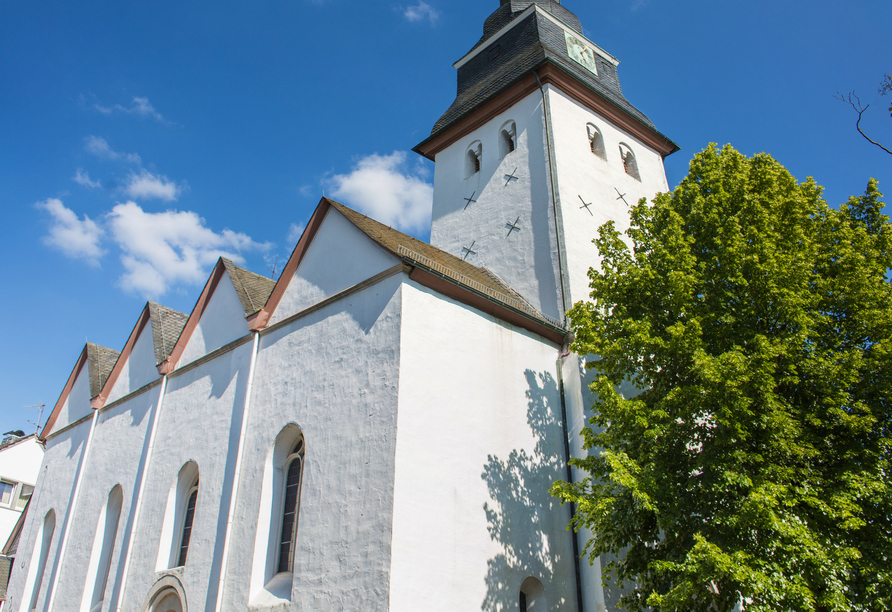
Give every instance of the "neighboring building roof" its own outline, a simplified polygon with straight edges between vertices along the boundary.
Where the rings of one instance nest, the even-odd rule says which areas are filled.
[[[37,436],[37,434],[36,433],[21,437],[11,437],[0,444],[0,452],[7,449],[18,444],[26,441]]]
[[[254,273],[237,266],[229,259],[221,258],[224,265],[231,279],[245,311],[245,315],[249,316],[259,311],[266,303],[276,284],[276,281]]]
[[[148,307],[152,324],[153,339],[156,363],[159,364],[165,361],[173,349],[188,319],[188,315],[149,300]]]

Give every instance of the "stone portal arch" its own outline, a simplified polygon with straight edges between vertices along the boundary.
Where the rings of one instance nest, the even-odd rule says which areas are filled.
[[[141,612],[188,612],[185,593],[183,586],[179,579],[173,575],[165,575],[153,584],[141,608]]]

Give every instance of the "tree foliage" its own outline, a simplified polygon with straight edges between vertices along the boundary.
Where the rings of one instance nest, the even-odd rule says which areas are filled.
[[[892,230],[873,178],[864,194],[833,210],[822,200],[822,189],[810,178],[801,184],[766,153],[748,159],[730,147],[711,146],[693,158],[688,177],[672,192],[631,207],[631,227],[624,238],[607,222],[595,241],[602,257],[601,270],[590,269],[591,301],[577,303],[569,313],[575,335],[572,349],[579,355],[598,355],[586,364],[594,371],[594,416],[583,434],[590,456],[573,462],[589,476],[576,484],[557,482],[552,493],[576,504],[575,527],[588,526],[595,535],[585,548],[591,559],[608,552],[618,557],[605,568],[605,580],[616,579],[628,590],[621,603],[628,610],[727,611],[739,604],[752,611],[892,610],[892,414],[892,291],[887,273],[892,263]],[[630,381],[641,393],[625,398],[616,389]]]

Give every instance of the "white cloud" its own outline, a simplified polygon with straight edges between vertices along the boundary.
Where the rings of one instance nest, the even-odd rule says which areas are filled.
[[[72,180],[83,186],[91,188],[100,188],[101,186],[100,182],[91,180],[88,173],[79,168],[78,168],[75,175]]]
[[[425,2],[420,0],[417,5],[405,7],[403,14],[404,18],[411,22],[415,22],[427,20],[433,25],[439,17],[439,12]]]
[[[90,136],[85,139],[85,150],[99,158],[115,160],[121,160],[138,165],[141,164],[141,157],[137,154],[121,153],[113,150],[105,139],[95,136]]]
[[[79,220],[76,214],[64,205],[60,199],[50,198],[44,201],[36,203],[36,207],[46,211],[53,217],[48,233],[43,239],[44,244],[58,249],[68,257],[75,259],[85,259],[90,265],[97,266],[104,252],[100,245],[100,239],[104,233],[101,227],[85,215],[83,220]]]
[[[350,173],[345,175],[336,175],[327,181],[332,189],[332,195],[380,222],[393,226],[404,231],[423,231],[429,225],[432,205],[433,186],[424,180],[426,174],[424,166],[418,165],[409,169],[406,151],[396,151],[388,156],[373,154],[360,159],[354,166]]]
[[[120,104],[115,104],[111,106],[103,106],[99,104],[94,104],[95,109],[104,114],[109,115],[115,112],[121,112],[155,119],[163,123],[167,122],[160,113],[152,106],[147,97],[134,97],[130,106],[125,107]]]
[[[143,169],[140,174],[131,173],[127,179],[127,183],[123,189],[129,197],[139,199],[148,199],[155,198],[167,201],[173,201],[177,199],[181,192],[181,187],[163,175],[154,175]]]
[[[303,196],[308,198],[318,194],[318,187],[313,185],[305,185],[299,188],[299,193]]]
[[[148,214],[135,202],[118,203],[108,215],[108,223],[111,235],[121,250],[121,260],[126,271],[120,280],[122,289],[148,297],[160,296],[176,283],[200,284],[205,281],[209,269],[221,255],[238,262],[243,261],[240,252],[267,249],[272,245],[255,243],[248,235],[227,230],[217,233],[206,227],[204,220],[195,213],[188,211],[168,211]]]
[[[297,224],[293,223],[290,225],[286,240],[291,245],[296,244],[299,240],[306,226],[302,223]]]

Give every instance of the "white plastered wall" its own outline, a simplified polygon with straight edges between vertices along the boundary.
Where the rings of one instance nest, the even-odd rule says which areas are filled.
[[[629,227],[629,207],[645,196],[649,201],[658,192],[667,191],[668,187],[661,155],[654,150],[564,94],[550,84],[546,89],[549,100],[554,154],[570,289],[570,304],[587,298],[589,292],[587,273],[589,268],[599,264],[598,248],[590,241],[597,237],[598,228],[608,221],[615,220],[618,231],[623,232]],[[591,152],[587,129],[587,123],[592,123],[600,129],[605,144],[606,161]],[[635,155],[641,180],[637,180],[625,172],[619,149],[620,142],[627,144]],[[592,206],[583,209],[583,200]],[[618,195],[624,193],[625,203]]]
[[[88,362],[86,360],[77,375],[74,383],[62,407],[53,426],[52,431],[57,431],[78,420],[92,414],[92,409],[90,404],[91,396],[89,378]]]
[[[390,533],[393,496],[393,465],[399,372],[400,292],[401,273],[336,302],[261,337],[238,497],[231,546],[242,554],[230,554],[223,609],[303,610],[324,611],[358,610],[378,612],[389,610]],[[302,429],[306,447],[293,575],[293,604],[261,593],[265,608],[252,608],[249,589],[258,525],[278,530],[278,524],[270,525],[271,509],[261,505],[265,463],[277,435],[291,422]]]
[[[561,309],[558,300],[558,266],[544,133],[542,96],[537,90],[436,155],[431,244],[476,265],[488,267],[538,309],[551,316],[561,317]],[[500,129],[509,119],[516,124],[516,150],[500,160],[498,143]],[[483,146],[481,169],[469,178],[465,178],[465,158],[469,146],[478,140]],[[519,229],[509,232],[509,225],[516,221]],[[465,253],[462,247],[472,247],[476,254]],[[469,204],[464,198],[472,198],[477,201]],[[518,180],[505,178],[513,174]]]
[[[395,264],[398,260],[375,243],[335,209],[331,207],[313,239],[270,321],[272,325],[376,274]]]
[[[111,391],[107,399],[106,404],[112,403],[134,391],[158,379],[159,375],[156,365],[151,321],[149,321],[142,330]]]
[[[517,609],[520,586],[529,575],[543,583],[550,610],[576,610],[575,572],[571,535],[566,530],[570,515],[547,491],[554,481],[566,477],[557,366],[557,345],[410,282],[403,286],[403,328],[401,339],[400,399],[395,471],[393,557],[390,587],[392,612],[472,610],[501,611]]]
[[[249,332],[244,309],[228,274],[224,273],[208,303],[178,362],[178,367],[182,367],[243,336]]]
[[[138,610],[154,582],[166,574],[175,575],[184,585],[189,602],[198,602],[199,610],[214,609],[230,497],[252,348],[252,344],[248,342],[194,368],[169,378],[143,494],[141,513],[134,542],[126,590],[122,601],[124,610]],[[188,461],[193,461],[199,466],[200,484],[187,562],[184,567],[156,573],[155,569],[168,493],[181,468]]]
[[[94,584],[86,585],[86,574],[95,537],[95,531],[102,508],[106,505],[110,491],[117,485],[122,486],[123,500],[116,538],[109,565],[110,569],[105,598],[106,609],[117,601],[122,563],[122,547],[128,540],[133,526],[130,511],[135,502],[137,481],[147,450],[148,432],[157,404],[160,387],[157,386],[102,411],[94,431],[90,454],[84,467],[81,487],[69,537],[64,565],[59,576],[58,594],[54,601],[54,612],[75,612],[79,610],[85,587],[91,590]]]
[[[18,551],[33,551],[37,537],[46,515],[52,509],[55,513],[55,528],[41,587],[42,592],[37,601],[37,610],[43,610],[48,591],[57,570],[56,561],[59,555],[58,547],[73,493],[77,473],[91,427],[91,422],[87,420],[48,439],[42,465],[18,547]],[[7,593],[8,597],[6,610],[19,610],[24,596],[30,601],[31,593],[23,593],[31,562],[37,563],[37,558],[29,558],[27,553],[17,557]]]

